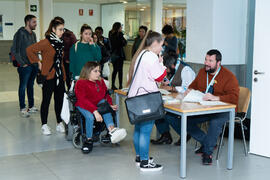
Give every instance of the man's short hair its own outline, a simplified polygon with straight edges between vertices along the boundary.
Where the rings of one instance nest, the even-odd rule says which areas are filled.
[[[170,53],[165,53],[163,57],[163,62],[164,66],[166,66],[168,68],[172,66],[173,65],[175,66],[177,62],[177,58],[178,58],[177,54],[173,52],[168,52]]]
[[[212,55],[216,55],[216,60],[217,62],[222,60],[222,56],[220,52],[221,51],[219,51],[216,49],[212,49],[208,51],[207,54],[207,55],[212,56]]]
[[[28,21],[29,21],[33,18],[35,18],[37,17],[31,14],[27,14],[29,15],[26,15],[24,19],[25,25],[26,25]]]
[[[95,31],[99,30],[100,31],[103,33],[103,28],[100,26],[99,26],[95,28]]]

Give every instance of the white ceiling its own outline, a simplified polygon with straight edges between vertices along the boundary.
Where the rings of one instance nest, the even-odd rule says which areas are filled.
[[[52,0],[55,2],[65,2],[69,3],[67,2],[79,3],[77,2],[86,3],[102,4],[111,3],[117,3],[125,1],[129,2],[146,3],[150,3],[150,0],[136,0],[138,1],[134,0]],[[186,4],[186,1],[188,0],[163,0],[163,3],[166,4]],[[15,1],[26,1],[24,0],[12,0]],[[10,1],[8,0],[0,0],[1,1]]]

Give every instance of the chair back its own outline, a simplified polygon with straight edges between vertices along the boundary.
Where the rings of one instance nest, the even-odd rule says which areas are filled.
[[[240,113],[247,113],[250,101],[250,98],[251,94],[249,89],[245,87],[239,87],[239,94],[238,107],[237,112]]]

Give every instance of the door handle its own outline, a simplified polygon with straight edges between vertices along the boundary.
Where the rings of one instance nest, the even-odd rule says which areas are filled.
[[[264,74],[264,72],[260,72],[257,70],[255,70],[254,73],[256,75],[260,75]]]

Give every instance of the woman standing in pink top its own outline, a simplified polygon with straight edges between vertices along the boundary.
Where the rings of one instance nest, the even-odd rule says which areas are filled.
[[[166,69],[163,65],[163,59],[159,55],[162,49],[163,39],[161,34],[149,30],[147,34],[144,38],[139,48],[133,57],[129,71],[129,80],[127,84],[130,85],[131,80],[135,70],[138,62],[141,57],[141,61],[139,65],[131,87],[128,96],[131,97],[138,95],[159,91],[156,82],[162,81],[166,75]],[[150,137],[153,126],[155,119],[154,120],[135,124],[134,135],[133,140],[136,153],[136,158],[135,160],[137,165],[140,165],[140,171],[158,171],[162,170],[162,166],[153,162],[153,158],[149,158],[149,149]],[[138,89],[139,89],[138,94],[136,94]]]

